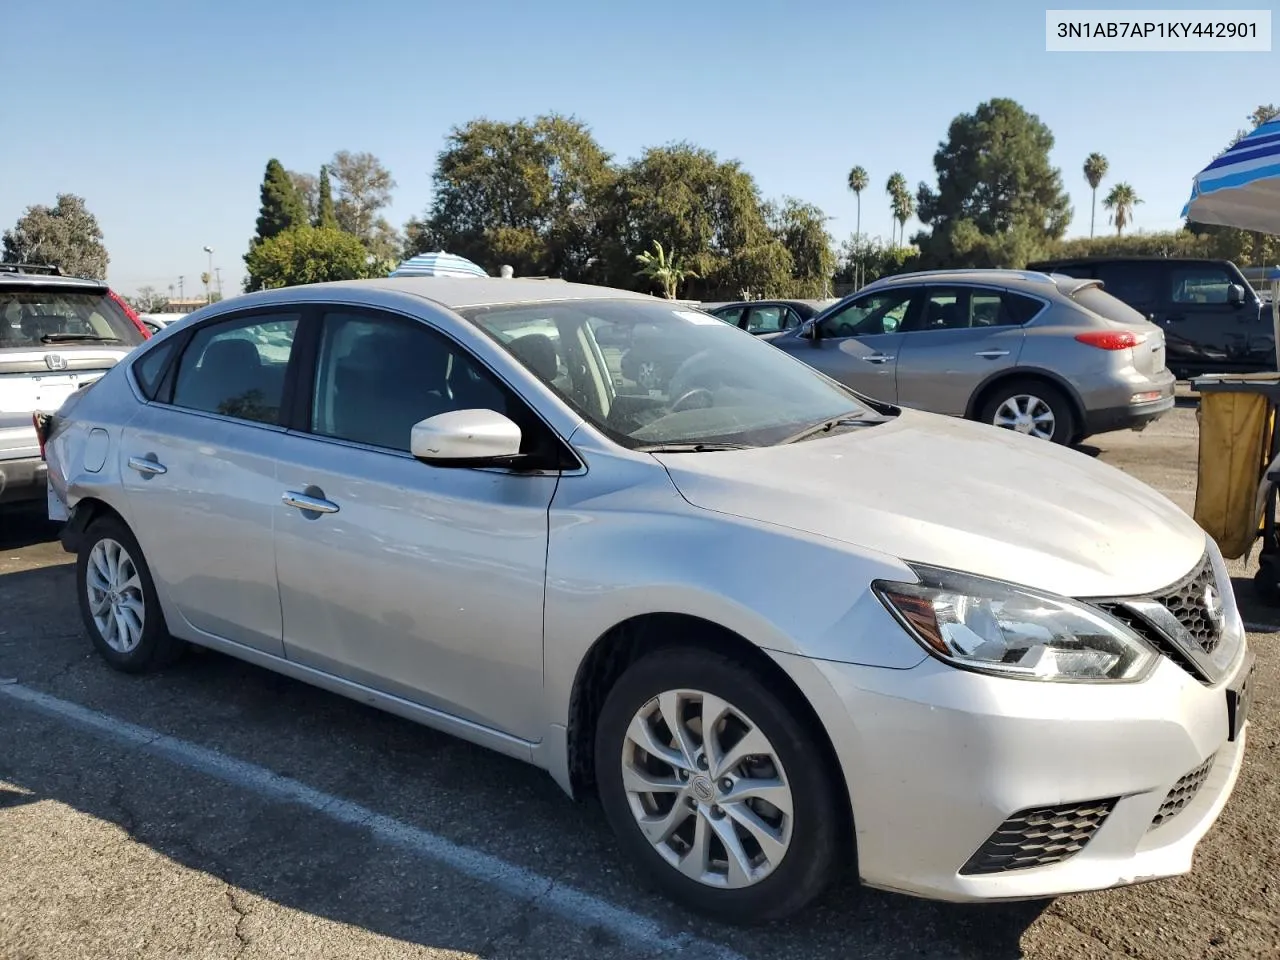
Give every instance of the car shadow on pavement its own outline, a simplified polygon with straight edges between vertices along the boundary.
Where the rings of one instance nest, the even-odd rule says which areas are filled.
[[[17,549],[41,543],[57,540],[61,524],[48,519],[43,502],[38,508],[25,506],[0,506],[0,549]]]
[[[1276,632],[1275,627],[1280,624],[1280,607],[1271,606],[1263,602],[1259,596],[1252,577],[1232,577],[1232,586],[1242,618],[1251,632]]]

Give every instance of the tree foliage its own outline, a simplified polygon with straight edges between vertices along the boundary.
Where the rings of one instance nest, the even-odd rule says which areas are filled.
[[[501,122],[479,119],[453,130],[435,164],[433,204],[423,217],[406,224],[406,255],[445,248],[493,269],[510,264],[518,274],[553,275],[572,280],[588,279],[601,235],[599,223],[615,175],[608,156],[595,141],[586,125],[571,117],[550,114],[530,121]]]
[[[245,292],[304,284],[385,276],[385,264],[374,261],[359,239],[344,231],[332,228],[318,228],[306,224],[288,229],[254,245],[245,258],[248,274],[245,283]]]
[[[836,255],[833,249],[833,239],[826,228],[827,217],[819,207],[792,197],[784,197],[781,206],[766,205],[767,219],[770,229],[789,255],[790,261],[790,282],[782,292],[789,296],[803,298],[824,298],[829,294],[831,282],[836,266]]]
[[[84,199],[73,194],[58,194],[54,206],[30,205],[12,228],[5,231],[2,239],[5,261],[56,265],[65,275],[105,280],[109,259],[103,240],[103,233],[94,215],[87,209]]]
[[[289,170],[287,173],[300,199],[309,222],[313,222],[317,214],[318,206],[319,181],[316,175],[309,173]]]
[[[1109,170],[1108,160],[1101,153],[1093,152],[1086,159],[1083,165],[1083,171],[1085,178],[1091,189],[1091,206],[1090,237],[1094,235],[1096,215],[1096,191]]]
[[[269,239],[285,231],[309,222],[304,203],[292,179],[279,160],[272,158],[267,163],[260,194],[260,210],[256,227],[256,242]]]
[[[643,252],[635,257],[640,267],[637,274],[660,286],[666,299],[676,299],[679,284],[685,280],[697,276],[694,272],[684,267],[680,259],[674,250],[668,255],[661,243],[655,239],[652,250]]]
[[[999,98],[980,104],[974,112],[956,117],[933,159],[938,181],[936,188],[921,183],[917,193],[919,220],[930,228],[915,239],[926,262],[962,266],[998,265],[1002,258],[1027,248],[1045,245],[1062,237],[1073,214],[1060,172],[1048,159],[1055,140],[1046,125],[1011,99]]]
[[[1124,228],[1132,223],[1135,206],[1143,202],[1138,196],[1132,185],[1126,182],[1122,182],[1115,185],[1103,201],[1104,207],[1111,211],[1110,220],[1117,230],[1118,235],[1123,233]]]
[[[327,166],[322,166],[318,180],[317,189],[317,198],[314,216],[313,225],[320,228],[339,228],[332,194],[331,183]]]
[[[396,182],[387,169],[376,156],[368,152],[352,152],[343,150],[336,152],[329,166],[329,175],[336,186],[335,216],[339,227],[344,231],[357,237],[374,256],[381,258],[392,257],[398,252],[400,241],[397,233],[381,213],[390,203],[391,192],[396,186]]]
[[[123,297],[137,313],[153,313],[162,312],[167,305],[170,299],[169,295],[150,285],[144,285],[138,289],[134,295]]]

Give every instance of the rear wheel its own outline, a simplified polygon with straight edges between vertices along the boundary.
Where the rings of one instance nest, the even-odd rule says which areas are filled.
[[[599,719],[595,748],[596,773],[602,805],[626,855],[647,872],[668,895],[689,908],[739,924],[779,919],[798,912],[822,892],[843,860],[852,859],[852,843],[845,850],[845,818],[833,767],[809,726],[750,668],[720,655],[694,648],[652,654],[631,666],[610,691]]]
[[[168,634],[160,608],[153,581],[140,547],[126,524],[115,516],[103,516],[93,521],[84,534],[77,557],[77,583],[82,619],[94,645],[111,666],[126,672],[142,672],[172,663],[183,653],[186,644]]]
[[[1077,427],[1073,409],[1064,392],[1059,388],[1045,381],[1032,379],[1011,381],[998,386],[985,400],[979,414],[982,421],[1001,428],[1066,445],[1076,436]]]

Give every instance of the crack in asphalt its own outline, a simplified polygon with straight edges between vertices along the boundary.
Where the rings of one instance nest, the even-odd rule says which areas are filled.
[[[227,882],[224,889],[224,895],[231,909],[238,916],[233,932],[237,942],[237,949],[233,956],[237,958],[243,955],[251,942],[245,935],[242,929],[244,923],[250,914],[250,910],[243,906],[238,899],[236,889],[231,883]]]

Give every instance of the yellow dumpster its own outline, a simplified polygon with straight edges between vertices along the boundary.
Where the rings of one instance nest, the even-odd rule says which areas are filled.
[[[1254,580],[1264,601],[1280,604],[1280,548],[1275,529],[1276,477],[1269,476],[1280,468],[1280,437],[1275,429],[1275,412],[1280,403],[1280,373],[1205,376],[1192,382],[1200,395],[1198,464],[1194,519],[1214,540],[1226,559],[1245,557],[1258,537],[1263,539],[1259,576]]]

